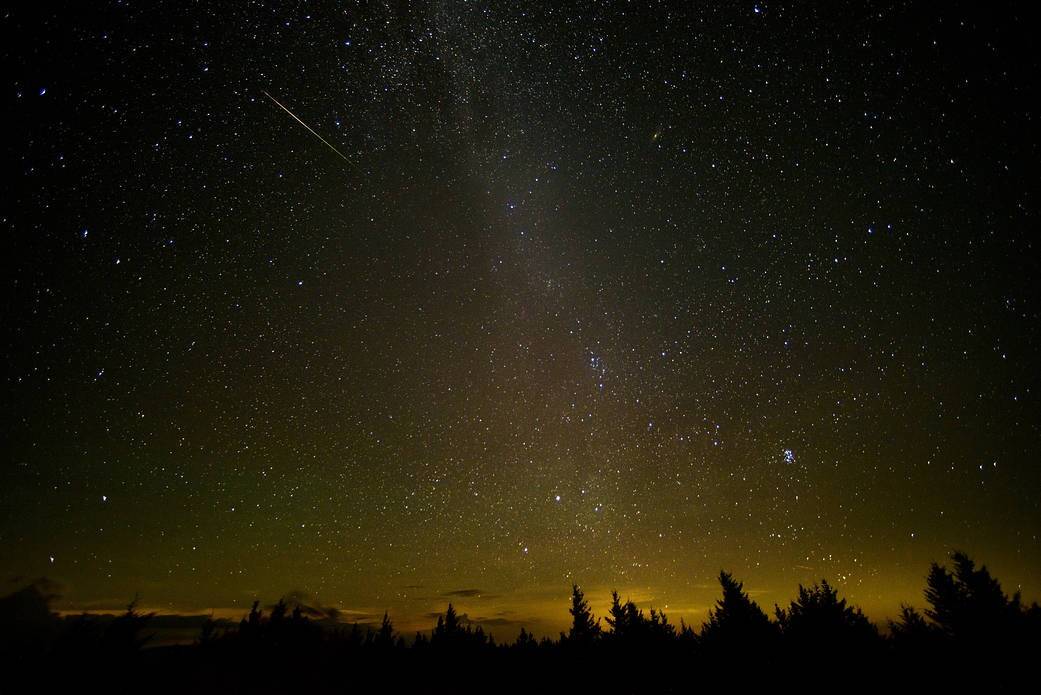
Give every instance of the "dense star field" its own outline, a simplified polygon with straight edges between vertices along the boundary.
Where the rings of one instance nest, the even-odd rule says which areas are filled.
[[[730,569],[766,608],[824,577],[877,621],[921,600],[927,566],[960,547],[1031,601],[1041,594],[1039,375],[1037,50],[1025,9],[892,4],[525,3],[307,4],[105,2],[74,10],[24,5],[3,10],[4,197],[4,454],[0,471],[0,565],[4,593],[41,575],[60,584],[64,611],[121,609],[136,593],[146,609],[243,615],[255,597],[269,604],[287,593],[353,620],[376,621],[387,609],[401,629],[426,629],[449,600],[472,622],[511,639],[522,624],[542,635],[563,627],[574,581],[601,615],[611,590],[699,626],[719,592],[719,569]]]

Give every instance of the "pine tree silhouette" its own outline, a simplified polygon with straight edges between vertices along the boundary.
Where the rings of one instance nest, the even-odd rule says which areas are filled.
[[[595,619],[583,594],[577,584],[573,584],[572,605],[569,611],[572,617],[572,624],[567,636],[562,635],[562,641],[566,640],[569,644],[588,647],[600,638],[601,632],[599,619]]]
[[[712,649],[739,647],[758,649],[766,648],[775,639],[777,632],[767,615],[743,590],[743,584],[726,571],[720,571],[719,580],[724,594],[714,609],[710,609],[708,621],[703,626],[699,642],[706,647]]]
[[[913,607],[906,605],[901,605],[901,612],[898,621],[889,620],[888,624],[892,640],[896,648],[903,654],[932,652],[937,646],[936,642],[941,635],[938,629],[928,621]]]
[[[385,612],[381,622],[380,628],[376,634],[375,641],[378,646],[385,648],[391,648],[394,644],[394,634],[393,625],[387,612]]]
[[[679,642],[689,648],[694,648],[698,643],[698,636],[694,629],[681,618],[680,629],[677,636]]]
[[[457,648],[463,645],[475,643],[479,639],[482,644],[484,643],[483,631],[476,634],[468,627],[464,629],[454,606],[450,602],[444,616],[439,616],[431,638],[431,644],[435,646]]]
[[[453,634],[459,631],[459,622],[457,614],[452,604],[449,603],[445,614],[444,625],[444,632],[447,634]]]
[[[268,620],[269,624],[277,626],[285,618],[288,608],[288,607],[284,597],[279,599],[278,603],[272,607],[270,615]]]
[[[1018,592],[1011,599],[1005,595],[998,580],[992,577],[985,565],[976,570],[975,563],[964,552],[956,551],[951,554],[954,565],[953,573],[933,562],[928,575],[925,596],[929,606],[924,612],[945,638],[963,644],[988,645],[992,648],[999,643],[1010,641],[1024,623],[1024,614]]]
[[[155,635],[141,635],[150,620],[154,617],[155,613],[139,614],[136,609],[138,600],[136,596],[130,603],[124,613],[109,623],[102,636],[101,644],[102,652],[115,657],[125,657],[137,654]]]
[[[259,632],[262,620],[262,612],[259,606],[261,601],[255,600],[247,617],[240,622],[240,634],[247,636],[255,635]]]
[[[531,634],[527,632],[525,628],[521,627],[520,632],[514,644],[514,647],[521,650],[532,650],[538,648],[538,643],[535,638]]]
[[[611,635],[612,642],[617,644],[624,643],[634,644],[640,642],[646,632],[645,627],[646,619],[643,614],[631,600],[627,600],[624,604],[621,603],[617,591],[612,591],[612,603],[607,620],[608,625],[612,628]]]
[[[776,606],[777,622],[784,638],[790,645],[814,647],[831,651],[842,649],[865,648],[878,641],[878,630],[864,615],[860,609],[848,605],[845,598],[839,599],[837,591],[823,578],[820,583],[808,588],[800,585],[798,589],[798,597],[792,601],[787,611]]]
[[[648,631],[651,641],[659,644],[671,642],[676,636],[675,626],[669,623],[667,617],[663,611],[656,611],[653,607],[650,610],[650,619],[648,625]]]
[[[669,623],[664,613],[652,608],[649,619],[630,599],[621,604],[617,591],[612,591],[612,603],[606,621],[612,629],[608,636],[611,643],[617,645],[625,645],[629,648],[643,649],[673,642],[676,637],[675,627]]]

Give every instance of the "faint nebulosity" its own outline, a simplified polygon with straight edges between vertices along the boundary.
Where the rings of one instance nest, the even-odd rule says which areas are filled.
[[[88,9],[20,6],[2,12],[4,141],[4,451],[0,480],[0,563],[4,578],[45,576],[62,583],[64,609],[117,608],[139,593],[143,605],[171,611],[234,609],[300,591],[348,619],[393,614],[398,626],[426,627],[450,599],[472,620],[513,635],[520,623],[550,633],[566,621],[572,582],[581,583],[599,613],[613,589],[699,626],[716,597],[721,567],[739,576],[761,605],[786,604],[799,584],[826,578],[877,621],[897,614],[901,601],[918,605],[928,563],[963,547],[1029,600],[1041,591],[1039,377],[1037,56],[1025,8],[890,3],[635,3],[197,4],[104,2]]]

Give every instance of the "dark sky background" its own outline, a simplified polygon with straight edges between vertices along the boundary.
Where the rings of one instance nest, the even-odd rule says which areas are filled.
[[[83,8],[23,4],[2,12],[3,60],[4,425],[0,496],[0,569],[9,585],[43,575],[62,583],[64,610],[119,608],[138,592],[143,606],[175,612],[215,609],[241,614],[255,596],[269,603],[289,591],[361,619],[389,610],[400,626],[426,627],[450,599],[471,619],[512,637],[520,623],[548,632],[564,624],[572,580],[582,585],[600,613],[611,589],[699,626],[718,593],[715,575],[729,568],[767,608],[824,576],[878,621],[921,599],[928,564],[961,547],[1028,600],[1041,594],[1039,376],[1037,47],[1025,6],[881,3],[567,3],[221,3],[98,2]],[[265,90],[328,142],[329,147],[263,94]]]

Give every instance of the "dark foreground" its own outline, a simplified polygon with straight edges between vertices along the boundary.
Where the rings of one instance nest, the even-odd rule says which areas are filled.
[[[671,624],[663,613],[652,609],[649,615],[614,593],[612,608],[602,620],[592,614],[581,590],[573,586],[570,629],[557,640],[537,640],[523,630],[514,642],[499,644],[480,629],[463,623],[451,604],[432,631],[407,638],[396,633],[388,615],[378,627],[332,626],[308,617],[306,607],[280,602],[266,612],[257,605],[238,625],[208,620],[193,644],[149,647],[152,616],[140,614],[132,605],[122,616],[106,619],[93,616],[59,619],[48,607],[49,598],[35,584],[0,600],[2,692],[169,692],[174,693],[531,692],[572,692],[675,693],[739,687],[821,690],[935,689],[973,685],[991,690],[1023,689],[1030,682],[1041,648],[1041,608],[1023,606],[1018,595],[1007,597],[996,580],[962,553],[953,554],[954,570],[932,565],[924,594],[929,607],[922,615],[909,607],[882,632],[824,581],[809,588],[800,586],[797,598],[770,619],[729,573],[720,573],[722,596],[701,629]]]

